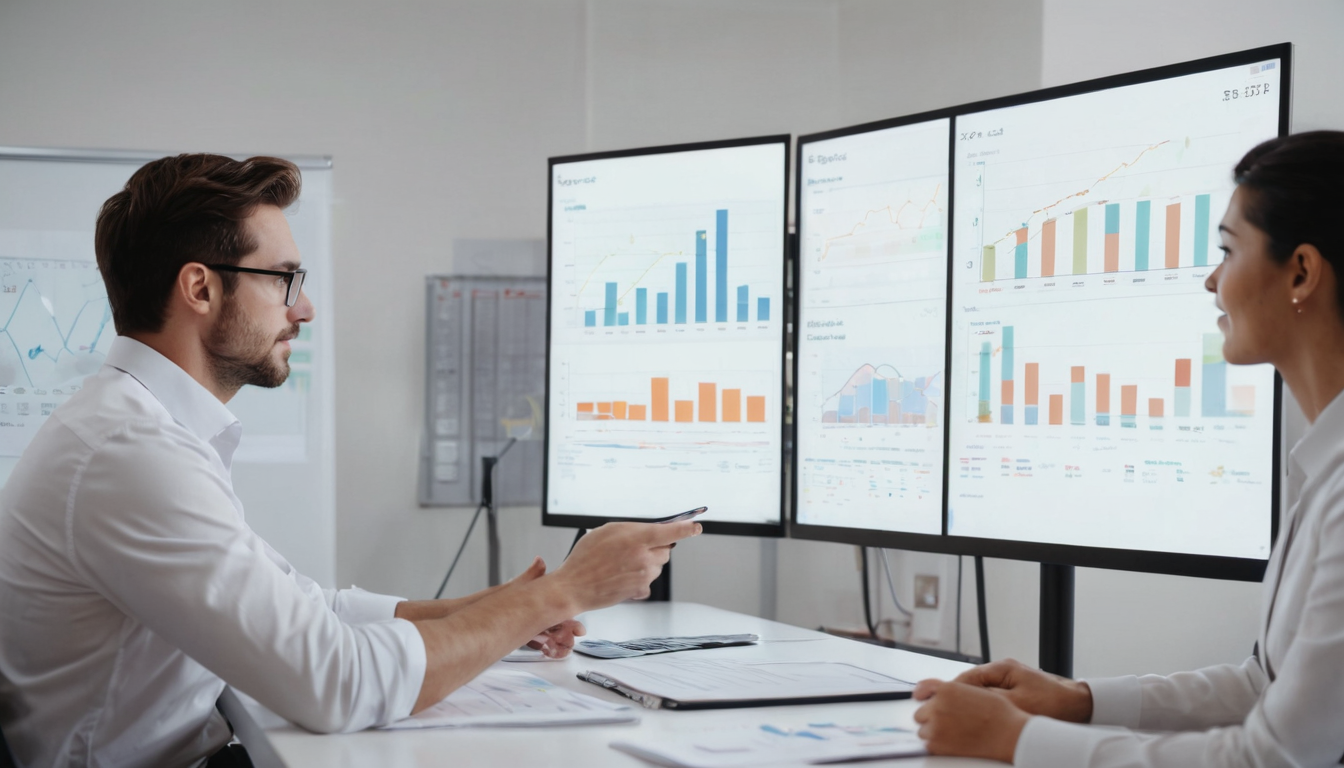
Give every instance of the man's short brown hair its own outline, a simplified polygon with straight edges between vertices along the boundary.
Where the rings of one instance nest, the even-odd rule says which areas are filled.
[[[301,175],[294,163],[273,157],[255,157],[241,161],[213,154],[185,154],[156,160],[139,169],[120,191],[104,202],[96,221],[95,250],[118,334],[156,332],[163,329],[169,296],[183,266],[191,262],[234,265],[259,246],[244,228],[244,222],[261,204],[286,208],[299,198]],[[236,283],[236,275],[220,273],[227,294]]]

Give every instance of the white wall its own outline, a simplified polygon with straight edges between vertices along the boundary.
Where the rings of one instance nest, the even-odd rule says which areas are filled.
[[[0,5],[0,144],[322,154],[335,156],[335,299],[317,321],[333,324],[337,339],[337,581],[410,596],[431,593],[467,523],[468,511],[417,508],[415,479],[422,397],[422,276],[451,269],[450,243],[457,238],[544,237],[546,156],[655,143],[771,133],[797,134],[1282,40],[1297,41],[1297,127],[1344,124],[1330,85],[1344,69],[1331,35],[1344,28],[1340,2],[1133,2],[1125,6],[1062,0],[903,2],[872,0],[557,0],[474,2],[235,2],[213,5],[156,0],[53,3],[13,0]],[[1172,669],[1241,656],[1251,644],[1254,586],[1080,570],[1077,669],[1083,674]],[[674,586],[677,596],[805,624],[860,624],[854,549],[838,545],[706,537],[677,551]],[[1035,660],[1037,581],[1032,564],[990,561],[989,597],[995,654]],[[536,509],[504,511],[504,570],[517,571],[536,552],[558,563],[572,534],[540,527]],[[915,572],[955,573],[954,559],[910,554],[891,561],[905,599]],[[449,588],[454,595],[485,584],[479,540]],[[973,606],[966,602],[963,648],[975,648]]]

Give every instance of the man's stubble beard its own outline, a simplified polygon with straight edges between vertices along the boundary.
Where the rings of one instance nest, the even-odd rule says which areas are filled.
[[[291,369],[286,359],[278,361],[273,356],[274,345],[281,338],[291,338],[299,332],[297,324],[279,336],[273,336],[244,316],[235,300],[227,298],[219,319],[209,335],[206,350],[211,370],[216,382],[226,389],[236,391],[244,385],[252,385],[267,388],[277,388],[287,380]]]

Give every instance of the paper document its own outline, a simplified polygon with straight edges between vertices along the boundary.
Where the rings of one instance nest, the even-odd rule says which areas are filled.
[[[611,661],[599,672],[591,671],[579,674],[580,678],[626,695],[649,708],[682,708],[813,701],[831,699],[901,698],[910,696],[914,683],[841,662],[752,662],[740,660],[707,659],[667,656]]]
[[[389,730],[473,726],[516,727],[637,722],[639,718],[631,706],[608,702],[562,688],[528,673],[509,670],[489,669],[435,705],[417,714],[383,727]]]
[[[791,729],[769,724],[757,726],[611,742],[610,747],[660,765],[681,768],[746,768],[753,766],[805,765],[926,755],[924,743],[912,732],[900,728],[880,726],[847,726],[830,723],[816,723],[800,729]]]

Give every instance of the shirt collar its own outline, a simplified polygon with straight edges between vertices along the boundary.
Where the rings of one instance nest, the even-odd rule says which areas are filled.
[[[1290,459],[1299,466],[1308,478],[1316,476],[1327,468],[1341,450],[1338,442],[1340,434],[1344,434],[1344,393],[1336,395],[1329,405],[1322,411],[1290,453]]]
[[[222,402],[178,365],[147,345],[125,336],[117,336],[106,356],[106,364],[125,372],[141,383],[165,408],[173,419],[203,441],[211,443],[226,430],[236,434],[239,430],[229,428],[240,423]]]

